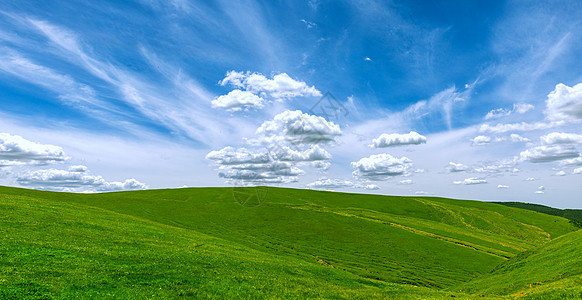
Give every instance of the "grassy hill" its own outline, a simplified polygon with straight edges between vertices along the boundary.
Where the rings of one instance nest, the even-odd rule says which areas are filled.
[[[537,204],[526,203],[518,202],[494,202],[496,203],[507,206],[520,208],[539,212],[547,214],[556,216],[560,216],[570,220],[578,227],[582,227],[582,210],[578,209],[559,209]]]
[[[419,197],[396,197],[275,188],[199,188],[91,194],[69,194],[0,187],[0,298],[117,298],[242,297],[246,298],[269,297],[296,298],[315,297],[338,298],[386,298],[435,299],[453,296],[462,298],[512,296],[513,289],[494,288],[486,278],[496,278],[502,267],[533,253],[560,242],[568,244],[577,228],[566,219],[536,212],[485,202]],[[582,250],[573,249],[573,253],[582,254]]]

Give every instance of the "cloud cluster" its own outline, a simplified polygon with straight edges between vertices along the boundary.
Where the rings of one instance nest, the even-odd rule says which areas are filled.
[[[146,189],[148,186],[134,179],[127,179],[121,183],[116,181],[110,182],[106,181],[102,176],[92,175],[85,166],[71,166],[68,170],[48,169],[38,170],[22,174],[17,178],[17,182],[24,186],[47,190],[74,192],[102,192],[128,190]]]
[[[57,146],[37,143],[27,140],[19,136],[6,133],[0,133],[0,167],[7,166],[40,165],[45,165],[62,162],[68,159],[65,154],[62,148]]]
[[[299,97],[316,96],[321,97],[322,93],[312,86],[308,86],[305,82],[295,80],[285,73],[276,74],[270,79],[260,73],[242,72],[233,71],[228,71],[225,78],[218,83],[223,86],[230,85],[237,88],[227,94],[215,98],[211,103],[214,108],[223,108],[232,111],[238,111],[244,109],[252,108],[259,109],[263,107],[265,101],[270,100],[279,101]]]
[[[222,95],[218,97],[211,101],[212,107],[217,108],[223,108],[230,111],[239,111],[243,109],[253,108],[258,109],[262,108],[263,106],[264,99],[250,92],[246,91],[242,91],[237,89],[230,92],[226,95]]]
[[[270,154],[266,149],[257,150],[242,148],[226,147],[220,150],[212,151],[206,155],[206,159],[213,161],[218,167],[219,177],[227,179],[227,181],[237,184],[280,183],[297,181],[297,176],[304,174],[304,172],[289,162],[283,162],[273,159]]]
[[[468,171],[470,168],[467,166],[461,163],[449,162],[447,169],[450,173],[463,172]]]
[[[384,133],[380,135],[377,139],[373,139],[372,144],[369,145],[369,147],[376,148],[383,148],[395,146],[408,145],[416,145],[426,143],[426,137],[421,135],[416,132],[412,131],[407,134],[388,134]]]
[[[548,134],[541,137],[540,138],[541,142],[546,145],[563,144],[582,144],[582,135],[569,133],[552,132]]]
[[[576,148],[570,145],[552,145],[550,146],[542,145],[525,150],[520,153],[520,159],[523,161],[529,161],[535,163],[540,163],[557,161],[574,158],[580,156],[580,153],[576,149]]]
[[[491,139],[489,136],[485,136],[481,135],[472,139],[472,145],[477,146],[482,146],[491,143]]]
[[[559,83],[552,92],[548,94],[548,98],[546,102],[546,109],[545,113],[547,118],[552,121],[578,122],[582,121],[582,83],[576,85],[572,87]]]
[[[258,127],[253,138],[245,139],[249,148],[239,148],[227,147],[207,154],[206,159],[213,161],[218,168],[219,177],[227,179],[227,182],[238,184],[261,184],[294,182],[298,180],[298,176],[303,175],[304,171],[298,167],[309,166],[323,170],[327,170],[330,166],[331,154],[322,147],[335,144],[337,139],[342,133],[339,126],[320,117],[298,111],[285,111],[275,116],[272,120],[266,121]]]
[[[368,157],[361,158],[359,161],[350,163],[354,170],[352,173],[356,178],[362,178],[377,181],[385,180],[391,177],[410,174],[413,166],[411,161],[408,157],[397,158],[383,152],[382,154],[372,155]]]
[[[316,144],[325,145],[334,144],[342,132],[338,125],[322,117],[308,114],[298,110],[292,111],[288,110],[275,116],[272,120],[264,122],[256,131],[257,138],[247,140],[252,144],[270,145],[277,143],[290,144],[297,147]]]

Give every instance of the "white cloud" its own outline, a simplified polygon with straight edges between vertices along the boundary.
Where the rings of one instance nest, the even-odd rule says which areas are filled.
[[[524,114],[529,111],[534,109],[535,107],[533,105],[525,103],[518,103],[513,105],[513,109],[512,110],[500,108],[499,109],[491,110],[485,117],[486,120],[492,119],[499,118],[511,115],[513,113]]]
[[[577,134],[553,132],[548,134],[541,137],[540,138],[541,142],[546,145],[563,144],[582,144],[582,135]]]
[[[413,180],[409,179],[407,179],[399,181],[399,184],[404,185],[409,185],[414,183]]]
[[[286,146],[282,146],[281,148],[271,149],[270,153],[276,160],[285,161],[306,162],[325,161],[331,159],[331,154],[324,149],[318,145],[312,145],[310,148],[304,151],[300,151],[294,150]]]
[[[556,121],[577,122],[582,121],[582,83],[576,85],[572,87],[569,87],[561,83],[556,86],[554,90],[548,94],[548,98],[546,102],[547,107],[545,113],[549,120]]]
[[[582,166],[582,156],[578,156],[580,157],[570,158],[572,159],[567,159],[560,161],[560,165],[565,166]]]
[[[582,174],[582,167],[578,168],[577,168],[573,170],[573,174]]]
[[[469,167],[461,163],[449,162],[447,169],[450,173],[463,172],[469,170]]]
[[[68,159],[61,147],[52,145],[36,143],[25,139],[20,136],[8,134],[9,133],[0,133],[0,167],[5,166],[32,165],[45,165],[62,162]]]
[[[487,136],[486,136],[481,135],[476,137],[471,140],[472,141],[472,145],[479,146],[486,145],[490,143],[491,142],[491,138]]]
[[[304,23],[308,29],[310,29],[318,26],[317,25],[317,24],[313,22],[308,21],[304,19],[300,19],[300,21]]]
[[[282,100],[296,97],[317,96],[322,96],[321,92],[312,86],[310,87],[304,82],[295,80],[285,73],[274,75],[272,79],[269,79],[263,75],[258,73],[229,71],[224,79],[219,82],[222,86],[229,84],[236,87],[245,89],[245,90],[258,95],[276,100]]]
[[[510,112],[512,111],[501,108],[497,109],[496,109],[489,111],[485,117],[485,120],[487,120],[508,116],[512,113]]]
[[[397,158],[383,152],[382,154],[373,155],[361,159],[357,162],[352,162],[351,164],[354,169],[352,175],[358,178],[364,178],[376,181],[385,180],[391,177],[410,174],[412,167],[412,162],[408,157]]]
[[[467,185],[486,184],[487,180],[486,179],[476,178],[472,177],[474,178],[467,178],[462,181],[454,181],[453,183],[457,185],[462,185],[460,184]]]
[[[535,181],[538,179],[531,177],[529,177],[524,180],[526,181]]]
[[[38,170],[22,174],[17,178],[17,182],[23,186],[49,190],[75,192],[102,192],[128,190],[146,189],[148,186],[132,178],[121,182],[114,181],[110,182],[106,181],[102,176],[93,175],[89,174],[87,167],[83,166],[71,166],[68,170],[48,169]]]
[[[537,190],[538,191],[533,192],[536,194],[544,194],[545,192],[545,187],[543,186],[539,186]]]
[[[304,171],[296,167],[294,163],[287,161],[280,161],[271,156],[269,152],[265,149],[254,149],[226,147],[220,150],[212,151],[206,155],[206,159],[213,161],[218,168],[218,173],[219,177],[224,178],[229,182],[237,184],[252,184],[275,183],[293,182],[297,181],[297,177],[304,174]]]
[[[509,189],[509,186],[505,185],[501,185],[501,184],[497,186],[497,189]]]
[[[530,104],[524,103],[518,103],[513,105],[513,112],[517,112],[519,114],[524,114],[531,110],[535,109],[535,106]]]
[[[226,109],[230,111],[239,111],[245,108],[255,108],[259,109],[263,107],[263,103],[264,99],[250,92],[246,91],[242,91],[237,89],[230,92],[226,95],[222,95],[218,97],[211,101],[212,107],[218,108],[222,108]]]
[[[472,168],[472,172],[480,173],[495,174],[505,172],[513,173],[517,173],[520,171],[516,167],[518,160],[516,156],[515,158],[503,159],[497,161],[489,162],[484,162],[481,167]]]
[[[564,125],[564,121],[558,121],[554,122],[549,122],[525,123],[527,122],[516,123],[502,124],[504,123],[494,125],[482,124],[479,129],[479,132],[486,133],[497,133],[495,134],[503,133],[511,131],[528,131],[543,130],[553,128],[559,126]]]
[[[376,190],[380,189],[380,187],[374,184],[368,184],[364,186],[364,189],[369,190]]]
[[[555,145],[551,146],[539,146],[532,148],[526,150],[520,153],[520,159],[523,161],[529,161],[535,163],[551,162],[556,161],[568,159],[580,156],[580,154],[575,147],[568,145]]]
[[[323,178],[308,184],[306,186],[311,189],[330,189],[345,188],[349,188],[354,187],[354,183],[351,181],[339,179],[335,179]]]
[[[522,142],[529,142],[530,140],[530,139],[523,137],[517,134],[511,134],[510,137],[511,141],[515,143]]]
[[[318,144],[323,145],[336,143],[336,138],[342,134],[340,127],[332,122],[326,120],[322,117],[307,114],[298,110],[294,111],[287,110],[275,116],[273,120],[264,122],[256,131],[257,139],[248,139],[249,144],[255,144],[270,145],[277,143],[290,144],[294,146],[302,146]]]
[[[565,176],[566,174],[566,172],[562,170],[557,172],[553,175],[558,176]]]
[[[416,145],[426,143],[426,137],[421,135],[416,132],[412,131],[407,134],[388,134],[384,133],[380,135],[377,139],[373,139],[372,144],[369,145],[369,147],[376,148],[382,148],[394,146],[407,145]]]

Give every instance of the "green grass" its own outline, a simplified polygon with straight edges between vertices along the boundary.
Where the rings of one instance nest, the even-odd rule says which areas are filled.
[[[559,209],[537,204],[526,203],[516,202],[494,202],[496,203],[507,206],[520,208],[525,209],[556,216],[560,216],[565,218],[571,220],[573,224],[579,227],[582,227],[582,210],[578,209]]]
[[[0,187],[0,299],[43,298],[169,298],[192,297],[215,298],[379,298],[441,299],[452,296],[463,298],[511,296],[515,291],[507,289],[491,289],[494,285],[479,282],[496,274],[504,266],[560,241],[568,243],[577,228],[563,218],[491,203],[425,197],[396,197],[275,188],[259,188],[267,193],[259,206],[243,207],[234,200],[232,188],[199,188],[91,194],[69,194]],[[572,276],[564,284],[577,285]],[[534,293],[556,293],[538,288]],[[241,190],[255,193],[256,189]]]

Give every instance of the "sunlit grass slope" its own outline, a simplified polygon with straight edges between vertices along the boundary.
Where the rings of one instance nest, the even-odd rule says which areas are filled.
[[[154,295],[168,297],[190,296],[223,297],[345,297],[352,298],[387,297],[434,298],[449,297],[451,293],[458,297],[474,297],[458,292],[446,291],[488,272],[522,252],[533,249],[576,229],[567,219],[491,203],[434,198],[394,197],[275,188],[261,188],[261,205],[249,207],[241,206],[231,188],[199,188],[82,195],[7,188],[0,188],[0,298],[18,298],[22,295],[66,297],[150,297]],[[256,188],[237,190],[254,195]]]
[[[550,242],[538,248],[523,253],[500,265],[491,272],[461,286],[457,290],[490,295],[508,295],[523,296],[527,299],[582,299],[582,231],[576,231],[557,238]]]

